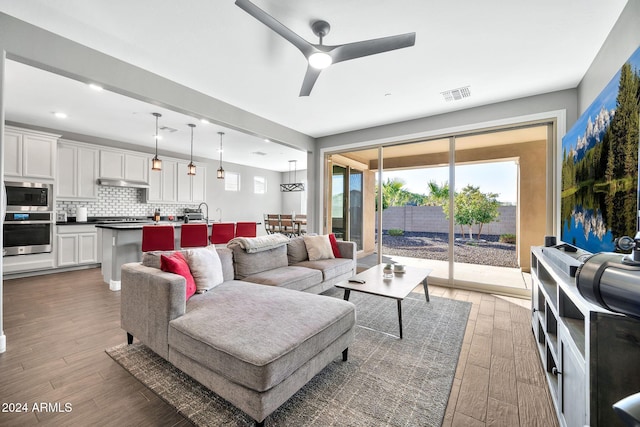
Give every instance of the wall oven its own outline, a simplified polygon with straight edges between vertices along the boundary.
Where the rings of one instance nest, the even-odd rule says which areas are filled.
[[[53,208],[53,188],[52,184],[5,181],[5,210],[3,232],[3,256],[19,255],[52,252],[52,245],[54,221]]]
[[[53,216],[53,212],[6,212],[3,230],[3,256],[43,253],[52,252],[52,247],[53,229],[54,225]]]

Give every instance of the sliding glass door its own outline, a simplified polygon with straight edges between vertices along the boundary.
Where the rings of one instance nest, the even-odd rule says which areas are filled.
[[[330,200],[331,232],[335,234],[336,238],[342,240],[348,240],[356,242],[358,249],[362,249],[363,241],[363,172],[348,166],[344,166],[333,164],[331,170],[331,198]]]
[[[358,267],[363,268],[388,261],[431,268],[433,282],[472,289],[479,288],[501,293],[499,286],[518,288],[510,294],[524,294],[529,291],[521,273],[530,271],[529,247],[541,244],[547,229],[549,192],[553,182],[546,164],[551,152],[548,139],[553,133],[553,124],[543,123],[496,131],[481,132],[332,154],[328,156],[330,195],[326,200],[328,229],[344,239],[356,241],[362,254]]]

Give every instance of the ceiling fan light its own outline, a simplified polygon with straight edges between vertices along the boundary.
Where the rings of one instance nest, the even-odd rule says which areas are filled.
[[[310,66],[317,69],[324,69],[328,67],[332,64],[332,58],[328,53],[324,52],[316,52],[309,56],[308,61]]]

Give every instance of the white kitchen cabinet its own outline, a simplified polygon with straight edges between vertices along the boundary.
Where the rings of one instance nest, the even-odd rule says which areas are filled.
[[[115,179],[123,180],[125,169],[124,152],[107,150],[100,150],[100,178]]]
[[[22,133],[6,130],[4,137],[4,161],[5,175],[10,176],[22,176]]]
[[[177,162],[168,160],[164,160],[162,164],[162,200],[168,202],[173,202],[177,201]]]
[[[100,150],[100,178],[114,179],[135,181],[147,183],[149,178],[148,169],[149,162],[148,155],[131,153],[120,150]]]
[[[5,126],[5,147],[4,156],[5,176],[25,178],[39,180],[54,180],[56,173],[56,154],[58,135]]]
[[[149,165],[149,187],[147,190],[147,201],[150,202],[177,203],[177,189],[178,185],[177,178],[177,173],[178,165],[177,161],[162,159],[162,169],[158,171],[151,170]]]
[[[57,267],[68,267],[89,264],[94,264],[98,262],[98,238],[96,229],[94,225],[61,225],[57,227]]]
[[[192,192],[191,190],[192,197],[191,201],[194,203],[204,202],[206,198],[206,176],[207,168],[203,166],[198,165],[197,168],[196,175],[192,177]]]
[[[178,162],[177,183],[177,198],[178,202],[187,203],[199,203],[205,200],[206,186],[206,167],[196,164],[196,175],[192,176],[187,174],[188,168],[188,163],[182,162]]]
[[[64,141],[59,141],[58,146],[58,165],[57,170],[56,193],[59,200],[65,200],[69,199],[74,200],[94,200],[98,198],[97,175],[99,152],[97,149],[85,146],[80,144]]]
[[[125,180],[130,180],[144,182],[148,182],[149,172],[149,155],[140,155],[128,153],[125,153],[124,160],[124,176]]]

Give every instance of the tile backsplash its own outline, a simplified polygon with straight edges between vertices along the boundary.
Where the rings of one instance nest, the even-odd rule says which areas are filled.
[[[88,216],[152,216],[155,210],[159,208],[162,216],[173,215],[182,215],[185,208],[196,208],[198,204],[177,204],[145,203],[145,189],[124,187],[98,186],[98,199],[94,201],[58,201],[56,204],[56,212],[66,212],[69,217],[76,217],[76,207],[87,207]]]

